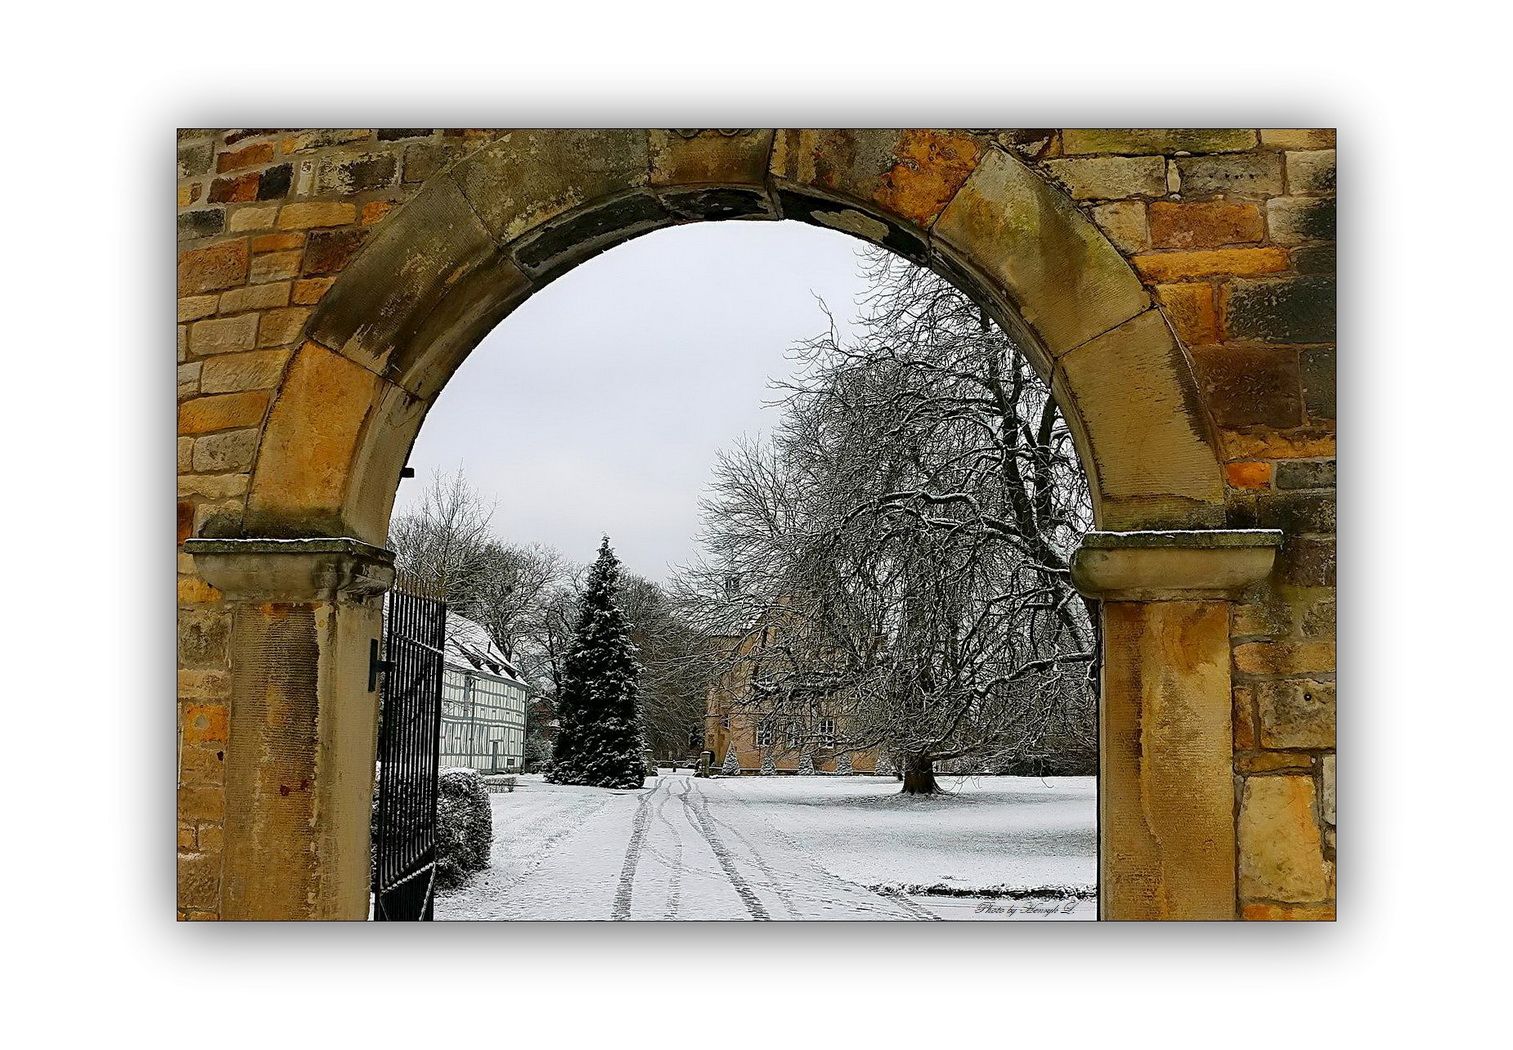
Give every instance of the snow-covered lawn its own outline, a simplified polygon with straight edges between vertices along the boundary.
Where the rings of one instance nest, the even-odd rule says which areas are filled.
[[[891,777],[752,777],[701,779],[677,773],[650,779],[644,789],[624,792],[548,785],[536,777],[521,777],[515,792],[491,795],[495,831],[491,868],[437,901],[437,919],[1090,919],[1095,917],[1096,784],[1092,778],[949,777],[942,780],[949,796],[903,797]]]

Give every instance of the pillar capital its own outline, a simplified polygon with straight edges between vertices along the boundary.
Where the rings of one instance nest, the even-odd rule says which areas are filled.
[[[1283,534],[1278,530],[1246,529],[1229,530],[1090,532],[1072,558],[1071,573],[1074,584],[1083,595],[1108,601],[1211,601],[1228,599],[1270,575]]]
[[[394,552],[350,537],[314,537],[290,539],[249,538],[245,539],[192,538],[185,541],[183,550],[193,556],[200,576],[232,600],[260,599],[302,602],[312,601],[365,600],[390,588],[394,577]]]

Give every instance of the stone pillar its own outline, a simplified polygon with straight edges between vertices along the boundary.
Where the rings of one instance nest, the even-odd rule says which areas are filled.
[[[1229,600],[1270,573],[1281,534],[1267,529],[1226,531],[1090,533],[1073,559],[1072,576],[1081,593],[1102,601],[1103,664],[1100,721],[1100,917],[1107,919],[1234,919],[1237,914]]]
[[[377,693],[369,689],[370,645],[380,634],[382,595],[393,581],[393,553],[351,538],[284,539],[189,539],[184,546],[203,578],[221,591],[232,608],[230,721],[225,774],[225,833],[221,915],[227,919],[364,919],[368,913],[369,825],[376,743]]]

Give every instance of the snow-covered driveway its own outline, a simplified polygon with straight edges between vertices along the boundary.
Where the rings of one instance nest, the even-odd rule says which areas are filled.
[[[892,779],[871,777],[756,777],[701,779],[673,773],[648,780],[646,788],[626,792],[547,785],[538,778],[522,777],[516,792],[491,795],[495,833],[491,868],[437,901],[437,919],[966,919],[1094,918],[1095,786],[1091,778],[944,778],[948,797],[907,798]]]

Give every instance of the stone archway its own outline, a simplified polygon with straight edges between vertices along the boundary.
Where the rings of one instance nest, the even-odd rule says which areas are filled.
[[[958,282],[1019,338],[1061,401],[1090,477],[1098,529],[1075,563],[1078,586],[1106,599],[1100,877],[1105,917],[1233,918],[1236,913],[1236,854],[1230,706],[1230,598],[1270,572],[1277,534],[1226,530],[1226,488],[1216,436],[1189,359],[1137,273],[1096,224],[995,134],[945,131],[700,130],[504,132],[426,179],[338,271],[309,317],[263,412],[244,503],[206,517],[184,549],[231,610],[223,865],[218,904],[223,917],[362,917],[366,899],[366,838],[375,699],[367,687],[368,642],[377,634],[377,602],[392,569],[382,545],[400,472],[429,405],[480,338],[528,296],[570,268],[625,240],[678,222],[791,218],[835,228],[883,245]],[[294,229],[336,203],[285,203],[278,222]]]

